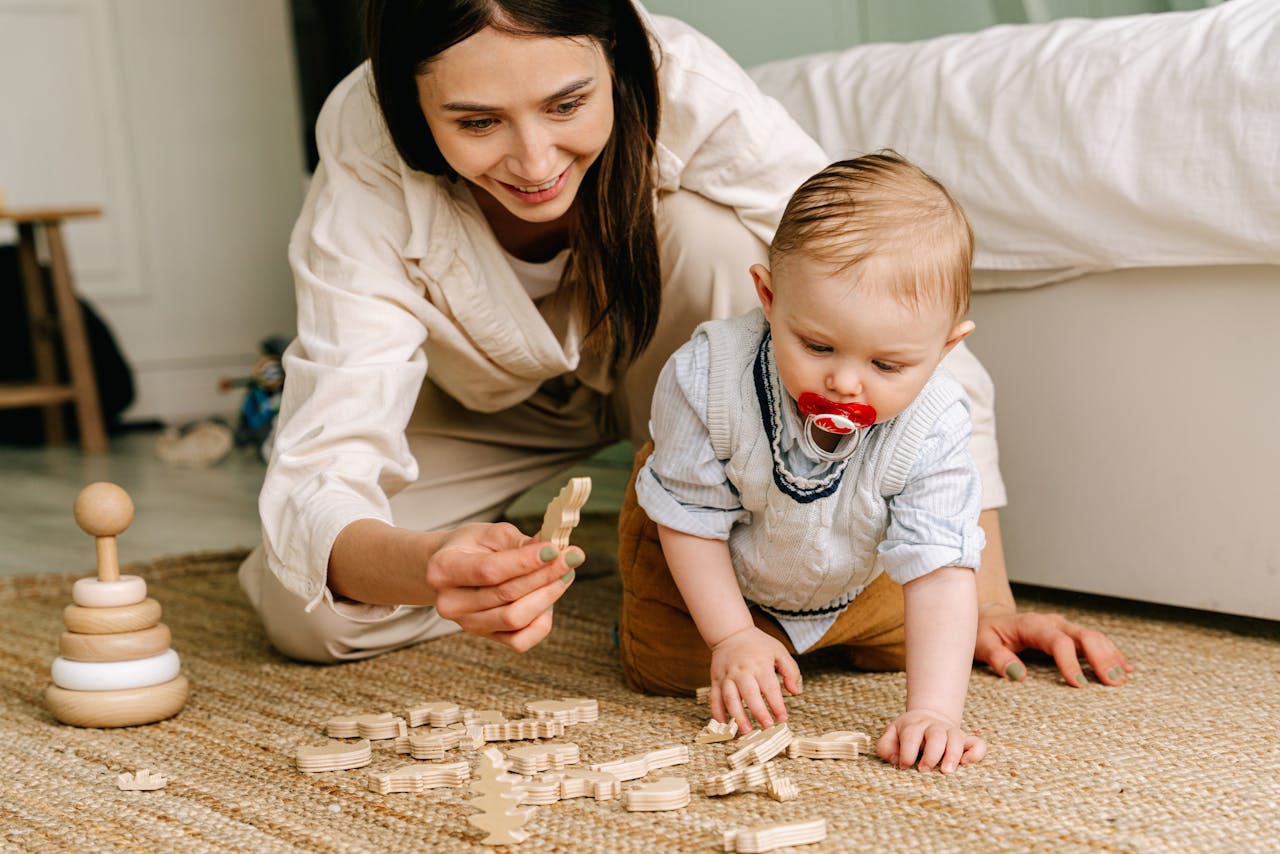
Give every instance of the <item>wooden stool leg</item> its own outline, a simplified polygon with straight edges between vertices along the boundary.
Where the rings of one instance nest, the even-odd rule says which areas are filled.
[[[36,376],[37,381],[42,385],[53,386],[59,384],[56,355],[52,339],[53,329],[36,252],[34,225],[21,222],[18,226],[19,235],[18,256],[24,287]],[[44,435],[47,444],[57,445],[65,441],[65,429],[61,405],[43,406]]]
[[[53,289],[71,382],[74,390],[76,413],[82,448],[86,453],[106,453],[107,443],[98,394],[81,308],[75,294],[60,223],[52,220],[46,224]]]

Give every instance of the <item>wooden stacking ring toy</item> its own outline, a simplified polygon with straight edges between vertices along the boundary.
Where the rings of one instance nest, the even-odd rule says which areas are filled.
[[[161,605],[147,595],[146,582],[139,576],[120,574],[116,538],[133,521],[134,507],[127,493],[115,484],[100,482],[84,487],[75,501],[74,516],[78,525],[96,540],[97,576],[78,580],[73,586],[72,601],[62,612],[66,629],[59,642],[60,653],[51,666],[52,683],[44,696],[51,713],[62,723],[87,727],[123,727],[155,722],[179,713],[189,694],[189,681],[181,674],[179,655],[170,647],[171,632],[161,621]]]

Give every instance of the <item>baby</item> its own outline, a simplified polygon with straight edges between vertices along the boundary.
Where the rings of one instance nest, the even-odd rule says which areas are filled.
[[[975,328],[968,314],[973,237],[963,210],[938,182],[891,151],[833,164],[804,183],[791,198],[769,251],[769,265],[750,268],[762,307],[740,318],[705,323],[665,365],[651,410],[652,453],[644,449],[620,524],[624,597],[619,634],[625,674],[632,687],[656,693],[690,692],[710,676],[712,717],[750,729],[749,713],[764,727],[787,718],[782,691],[800,693],[800,672],[793,655],[838,645],[857,668],[907,670],[906,708],[877,741],[877,754],[894,765],[949,772],[986,754],[984,742],[961,726],[978,616],[975,576],[982,547],[979,477],[967,450],[970,428],[966,395],[939,362]]]

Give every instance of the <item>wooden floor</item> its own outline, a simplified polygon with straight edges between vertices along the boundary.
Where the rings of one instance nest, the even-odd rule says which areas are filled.
[[[93,571],[95,564],[95,542],[78,528],[71,513],[75,499],[83,485],[100,480],[114,481],[130,493],[136,507],[134,521],[118,540],[121,563],[148,560],[166,555],[253,546],[260,538],[256,501],[265,467],[250,449],[237,450],[214,467],[201,470],[170,468],[153,452],[157,433],[135,432],[112,437],[110,454],[87,457],[74,445],[51,448],[0,445],[0,576]],[[608,449],[556,480],[530,491],[511,507],[512,516],[539,514],[570,474],[593,476],[592,510],[618,509],[631,461],[629,446],[621,445]]]

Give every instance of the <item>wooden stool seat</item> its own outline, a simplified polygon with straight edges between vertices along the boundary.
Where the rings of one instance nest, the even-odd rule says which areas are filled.
[[[46,443],[60,444],[65,438],[61,407],[68,402],[74,405],[82,449],[87,453],[105,453],[107,441],[93,366],[80,305],[77,298],[61,226],[64,219],[102,215],[99,209],[86,207],[13,209],[5,208],[0,200],[0,220],[16,223],[19,236],[18,255],[23,281],[36,370],[35,383],[0,383],[0,409],[43,407]],[[36,248],[36,231],[43,231],[48,246],[50,275],[54,305],[52,315],[47,304]],[[50,333],[57,329],[70,380],[64,384],[58,377],[56,354]]]

